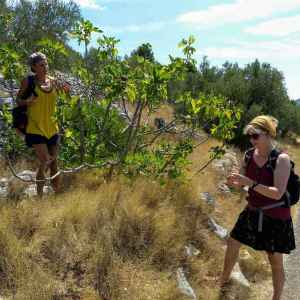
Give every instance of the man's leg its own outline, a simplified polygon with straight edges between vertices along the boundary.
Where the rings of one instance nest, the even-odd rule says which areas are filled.
[[[47,161],[49,160],[49,156],[48,149],[46,145],[47,144],[34,144],[33,146],[34,150],[39,162],[39,166],[36,178],[38,180],[44,180],[45,178],[45,173],[48,166],[47,165]],[[45,184],[45,181],[39,181],[41,182],[37,182],[37,192],[38,196],[42,197],[43,195],[43,188]]]
[[[48,146],[49,152],[50,156],[51,155],[50,170],[50,176],[57,174],[58,170],[57,156],[58,154],[58,144],[54,144],[56,145],[50,145]],[[53,188],[55,192],[56,193],[60,191],[60,176],[56,176],[51,182]]]
[[[268,253],[267,252],[272,271],[273,291],[273,296],[272,300],[279,300],[283,291],[284,284],[285,280],[284,268],[283,263],[283,255],[280,253]]]
[[[241,243],[234,239],[230,237],[227,242],[227,247],[225,255],[223,271],[221,278],[220,284],[222,286],[228,282],[232,271],[234,266],[237,261],[239,253],[239,250],[241,246]]]

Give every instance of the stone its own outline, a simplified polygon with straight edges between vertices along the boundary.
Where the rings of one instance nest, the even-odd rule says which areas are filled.
[[[33,197],[37,196],[36,184],[32,184],[30,185],[24,190],[24,194],[28,197]],[[43,192],[44,194],[48,194],[53,193],[53,190],[51,186],[45,185],[43,188]]]
[[[8,189],[7,186],[3,187],[4,186],[0,186],[0,198],[7,198],[8,193]]]
[[[240,285],[246,288],[250,288],[250,284],[246,277],[244,275],[241,271],[240,267],[238,263],[236,263],[233,270],[231,275],[231,279],[235,281]]]
[[[201,192],[200,194],[200,198],[208,204],[212,206],[215,206],[215,200],[213,196],[208,192]]]
[[[197,248],[192,245],[189,245],[184,247],[186,256],[189,257],[196,256],[200,254],[200,252]]]
[[[222,192],[223,193],[231,193],[231,190],[230,189],[225,182],[220,182],[218,185],[218,191]]]
[[[213,218],[210,217],[208,220],[208,225],[211,230],[221,239],[223,240],[227,239],[228,235],[228,230],[221,226],[216,223]]]
[[[182,293],[192,299],[197,299],[196,295],[194,291],[186,278],[185,274],[184,273],[183,268],[178,268],[176,274],[177,279],[178,287]]]
[[[4,187],[8,185],[9,180],[8,179],[4,177],[5,178],[1,178],[0,181],[0,187]]]
[[[215,160],[214,162],[213,160],[212,167],[212,168],[221,173],[224,173],[225,170],[223,164],[221,160]]]
[[[36,176],[36,172],[35,172],[28,170],[24,170],[24,171],[17,173],[17,177],[18,176],[27,181],[31,180],[35,180]],[[15,180],[19,180],[19,179],[13,176],[12,176],[9,181]]]

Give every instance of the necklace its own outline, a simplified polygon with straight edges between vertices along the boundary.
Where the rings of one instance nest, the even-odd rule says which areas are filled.
[[[47,85],[48,82],[49,84],[49,79],[47,78],[41,80],[37,78],[36,77],[36,81],[39,86]]]
[[[36,77],[36,82],[40,89],[46,92],[52,91],[51,90],[52,88],[51,81],[50,79],[46,77],[44,80],[40,80],[37,78]]]

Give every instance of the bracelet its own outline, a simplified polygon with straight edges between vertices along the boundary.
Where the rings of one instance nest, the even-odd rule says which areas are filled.
[[[254,181],[250,188],[248,189],[254,190],[254,189],[258,184],[259,186],[259,183],[255,181]]]

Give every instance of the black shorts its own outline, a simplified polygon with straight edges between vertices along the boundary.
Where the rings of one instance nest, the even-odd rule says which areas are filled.
[[[259,216],[257,211],[255,211],[245,208],[241,213],[231,233],[231,237],[243,244],[251,247],[256,250],[263,250],[272,253],[276,252],[288,254],[295,249],[295,240],[292,219],[284,220],[272,218],[266,215],[263,216],[263,223],[262,232],[258,232],[258,220]]]
[[[49,138],[49,139],[41,135],[35,134],[31,134],[27,133],[25,137],[25,140],[28,147],[32,147],[33,145],[40,144],[46,144],[48,147],[51,146],[57,145],[59,141],[59,136],[60,135],[56,134]]]

